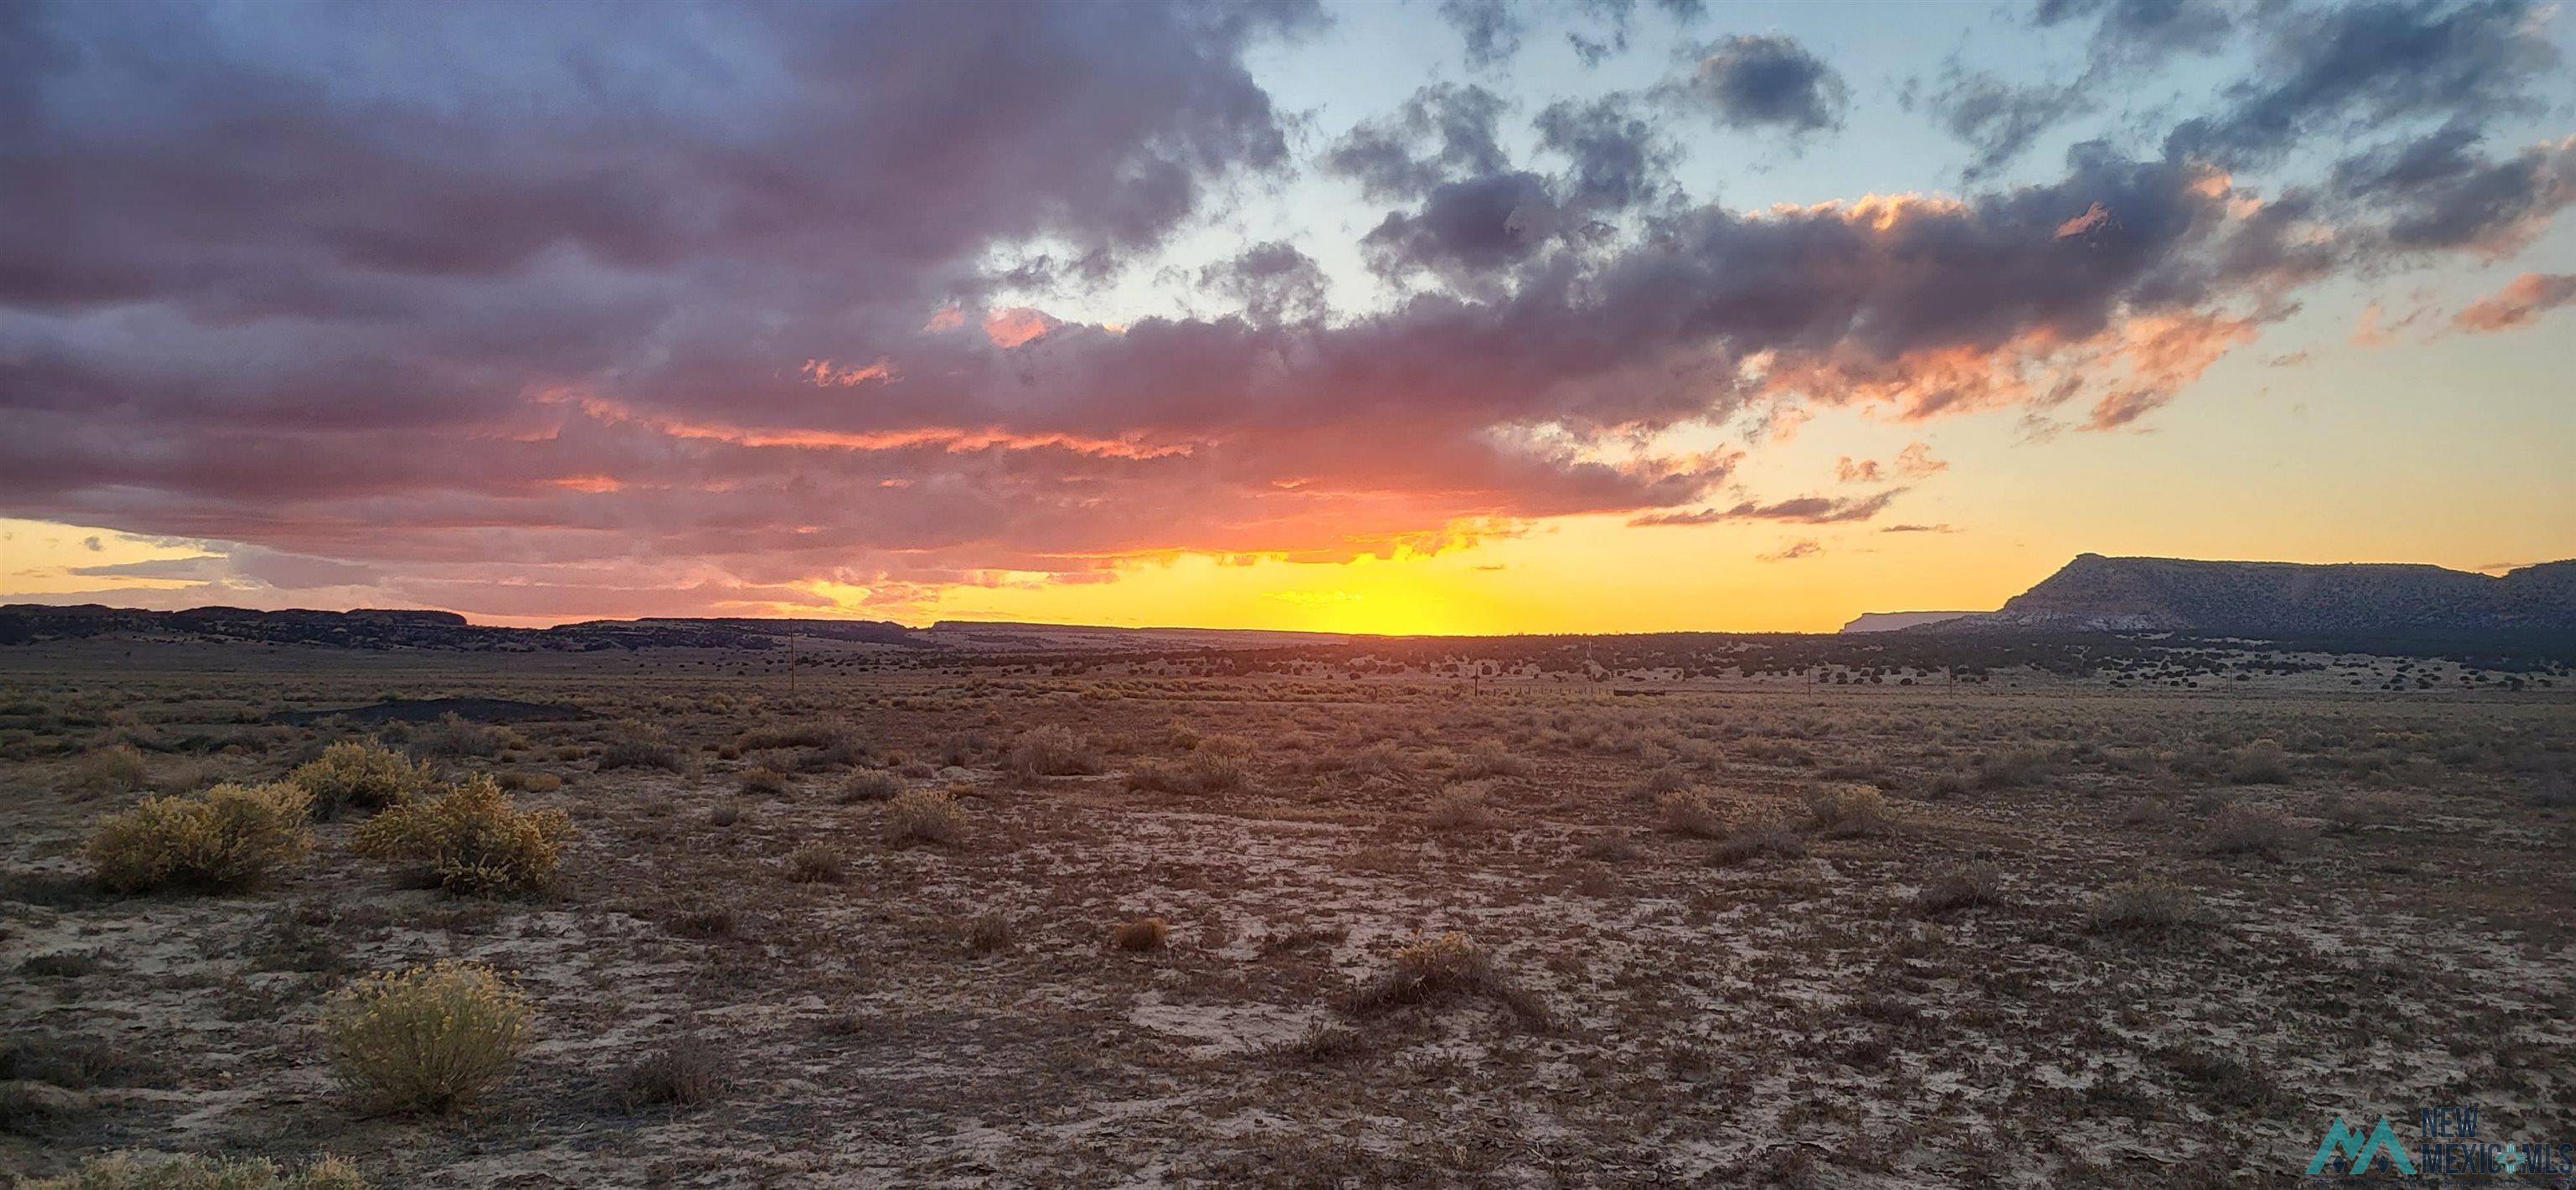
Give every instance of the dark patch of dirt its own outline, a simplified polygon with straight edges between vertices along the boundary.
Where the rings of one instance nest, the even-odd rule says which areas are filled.
[[[451,713],[470,722],[501,724],[587,720],[599,717],[595,713],[576,706],[486,698],[395,699],[361,707],[278,712],[268,718],[277,723],[304,725],[342,717],[354,723],[377,724],[397,722],[432,723]]]

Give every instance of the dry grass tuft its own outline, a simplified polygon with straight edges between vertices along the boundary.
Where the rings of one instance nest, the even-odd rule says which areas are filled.
[[[1121,950],[1136,952],[1159,950],[1168,945],[1170,930],[1169,922],[1159,917],[1146,917],[1122,923],[1113,929],[1111,936],[1112,945]]]
[[[308,793],[295,785],[281,783],[262,786],[221,785],[195,797],[147,797],[136,809],[104,819],[83,852],[101,887],[120,894],[163,890],[228,892],[252,889],[280,868],[301,861],[313,848]]]
[[[1884,796],[1876,788],[1860,785],[1842,785],[1825,788],[1810,795],[1808,803],[1812,827],[1826,837],[1860,837],[1887,834],[1894,828],[1894,817]]]
[[[1376,1015],[1410,1005],[1437,1003],[1467,996],[1484,996],[1498,1001],[1524,1024],[1541,1029],[1553,1028],[1556,1019],[1543,1003],[1497,973],[1489,953],[1463,933],[1450,932],[1416,941],[1399,951],[1390,967],[1355,990],[1343,1003],[1344,1010],[1358,1016]]]
[[[400,805],[435,788],[435,780],[428,765],[374,741],[343,741],[327,747],[320,757],[291,771],[287,779],[311,794],[313,817],[328,821],[345,809],[375,811]]]
[[[713,1102],[732,1086],[732,1075],[714,1049],[698,1038],[683,1038],[626,1067],[616,1079],[616,1099],[623,1109],[631,1112],[650,1107],[694,1107]]]
[[[358,828],[353,848],[361,855],[408,866],[426,882],[463,896],[517,895],[541,889],[550,881],[574,828],[562,810],[520,810],[488,775],[478,774],[443,794],[389,808]]]
[[[1098,749],[1062,726],[1046,725],[1023,733],[1011,744],[1005,759],[1005,768],[1014,775],[1023,778],[1097,774],[1103,769]]]
[[[888,802],[883,828],[885,842],[897,845],[924,843],[952,847],[963,838],[965,818],[950,796],[943,792],[913,789],[902,792]]]
[[[233,1159],[194,1155],[116,1153],[87,1159],[71,1173],[53,1178],[17,1182],[18,1190],[368,1190],[369,1185],[352,1164],[327,1155],[312,1165],[295,1170],[261,1158]]]
[[[2212,854],[2251,854],[2277,859],[2304,841],[2305,833],[2279,810],[2232,802],[2220,808],[2210,819],[2204,835],[2204,848]]]
[[[794,883],[840,883],[846,876],[846,863],[839,852],[823,843],[809,843],[799,847],[788,856],[786,866],[787,877]]]
[[[1452,787],[1435,796],[1425,811],[1425,821],[1429,828],[1438,831],[1480,830],[1492,826],[1496,818],[1485,800],[1486,792],[1480,785]]]
[[[324,1025],[329,1061],[370,1111],[447,1113],[472,1103],[505,1075],[525,1048],[531,1015],[524,996],[490,969],[477,965],[447,961],[363,978],[336,995],[325,1010]]]
[[[1765,817],[1731,825],[1710,854],[1711,862],[1720,866],[1732,866],[1766,858],[1798,858],[1806,854],[1806,838],[1787,822],[1775,817]]]
[[[1657,803],[1657,814],[1662,829],[1689,837],[1707,839],[1724,837],[1730,830],[1728,815],[1708,791],[1697,789],[1679,789],[1664,794]]]
[[[127,792],[143,788],[148,781],[148,765],[140,750],[129,743],[85,753],[73,765],[65,786],[68,791],[89,794],[106,794]]]
[[[844,805],[891,800],[905,788],[903,779],[891,770],[873,769],[853,773],[843,787],[839,799]]]
[[[1259,1050],[1259,1057],[1274,1064],[1321,1065],[1349,1060],[1367,1053],[1371,1048],[1367,1038],[1359,1031],[1338,1023],[1326,1021],[1317,1023],[1296,1039],[1272,1044]]]
[[[965,939],[970,952],[977,954],[993,954],[1009,949],[1013,943],[1013,931],[1009,919],[998,912],[988,912],[973,919],[965,928]]]
[[[2293,778],[2289,758],[2282,745],[2274,740],[2266,738],[2255,740],[2229,755],[2227,770],[2229,780],[2236,784],[2287,784]]]
[[[1943,874],[1921,890],[1916,897],[1916,909],[1926,916],[1939,916],[1969,908],[1997,904],[2001,899],[2003,879],[2001,870],[1989,862],[1973,861]]]
[[[2087,927],[2094,933],[2164,933],[2206,924],[2209,916],[2196,897],[2182,887],[2158,878],[2146,878],[2117,884],[2106,890],[2088,914]]]

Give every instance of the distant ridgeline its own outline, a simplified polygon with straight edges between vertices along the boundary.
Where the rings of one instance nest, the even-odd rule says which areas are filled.
[[[457,613],[440,611],[357,609],[341,612],[294,609],[271,611],[225,607],[206,607],[167,612],[88,605],[61,606],[0,604],[0,645],[116,634],[144,637],[313,644],[372,649],[416,648],[471,650],[585,650],[661,646],[767,649],[781,646],[778,633],[792,631],[812,635],[875,633],[879,636],[908,634],[900,625],[882,622],[689,620],[598,621],[539,629],[471,625]],[[762,623],[782,626],[765,630],[748,626]]]
[[[2526,630],[2576,631],[2576,560],[2526,566],[2499,577],[2426,565],[2394,564],[2307,564],[2106,557],[2088,552],[1994,612],[1943,616],[1914,631],[2165,631],[2278,639],[2381,633],[2477,633]]]
[[[1007,656],[1061,658],[1073,673],[1112,657],[1225,658],[1212,672],[1254,672],[1312,661],[1370,669],[1382,664],[1464,674],[1466,661],[1611,673],[1661,669],[1686,677],[1719,672],[1803,672],[1816,665],[1953,674],[2015,664],[2080,673],[2138,651],[2225,651],[2253,639],[2288,650],[2442,656],[2505,666],[2576,661],[2576,560],[2527,566],[2498,577],[2425,565],[2317,565],[2084,556],[1993,612],[1873,612],[1849,623],[1839,635],[1726,633],[1576,634],[1470,638],[1353,636],[1296,632],[943,621],[921,630],[890,622],[822,619],[672,618],[590,621],[540,629],[472,625],[456,613],[412,610],[270,611],[217,607],[170,611],[18,604],[0,606],[0,645],[102,636],[305,644],[351,648],[501,651],[630,649],[664,647],[776,650],[800,647],[860,665],[877,653],[897,664],[975,664]]]

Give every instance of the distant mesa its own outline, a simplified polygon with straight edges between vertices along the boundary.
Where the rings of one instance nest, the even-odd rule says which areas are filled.
[[[2086,553],[1995,611],[1868,612],[1843,626],[1843,634],[2166,632],[2265,639],[2507,632],[2576,633],[2576,560],[2537,563],[2498,576],[2413,564],[2311,564],[2114,557]],[[583,651],[660,647],[780,650],[958,655],[976,653],[1069,654],[1335,645],[1366,639],[1337,633],[945,621],[920,629],[885,621],[781,618],[657,618],[589,621],[539,629],[475,625],[453,612],[394,609],[264,611],[220,606],[166,612],[87,605],[0,604],[0,645],[102,636],[319,645],[363,649]]]
[[[2532,565],[2497,576],[2418,564],[2312,564],[2113,557],[2086,553],[1994,612],[1944,618],[1922,631],[2166,631],[2259,637],[2351,634],[2576,629],[2576,559]]]
[[[1839,631],[1844,634],[1860,634],[1893,631],[1977,615],[1982,613],[1966,611],[1913,611],[1909,612],[1874,612],[1864,613],[1844,625]]]

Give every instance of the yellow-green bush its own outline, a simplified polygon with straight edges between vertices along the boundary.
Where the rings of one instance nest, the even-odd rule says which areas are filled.
[[[471,1103],[507,1073],[525,1047],[531,1012],[524,996],[501,976],[478,964],[444,962],[365,977],[334,996],[324,1011],[328,1057],[343,1080],[370,1110],[389,1112],[446,1112]]]
[[[119,744],[82,755],[74,764],[66,784],[72,791],[93,794],[131,791],[143,787],[148,779],[148,766],[140,750],[130,744]]]
[[[193,1155],[166,1157],[119,1153],[89,1159],[70,1174],[54,1178],[19,1182],[19,1190],[368,1190],[368,1184],[352,1165],[330,1156],[301,1170],[287,1170],[266,1159],[223,1159]]]
[[[883,830],[886,841],[899,845],[919,842],[953,846],[963,836],[964,816],[949,796],[943,792],[915,789],[899,793],[888,804]]]
[[[361,855],[413,867],[424,879],[458,895],[492,896],[522,893],[540,888],[551,878],[573,829],[567,816],[559,810],[518,809],[490,776],[481,773],[437,796],[417,798],[388,808],[358,828],[354,846]]]
[[[276,869],[304,858],[314,845],[307,821],[309,796],[298,786],[283,783],[260,786],[223,784],[195,796],[148,797],[133,810],[104,819],[83,852],[101,886],[116,893],[163,890],[236,891],[253,887]]]
[[[377,810],[400,805],[433,788],[434,780],[427,764],[413,761],[402,753],[372,741],[345,741],[329,746],[320,757],[291,771],[287,779],[311,793],[314,816],[327,821],[344,808]]]

